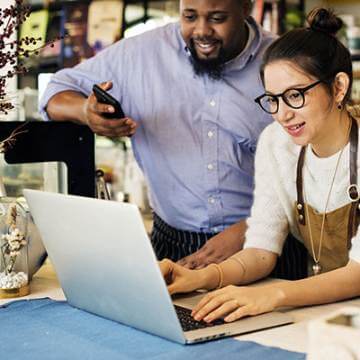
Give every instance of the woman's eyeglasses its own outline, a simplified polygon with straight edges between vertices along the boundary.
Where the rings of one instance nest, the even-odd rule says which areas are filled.
[[[323,82],[321,79],[303,88],[294,88],[288,89],[282,93],[278,94],[264,94],[256,98],[255,101],[264,111],[270,114],[276,114],[279,109],[279,97],[290,107],[294,109],[299,109],[303,107],[305,103],[305,93],[309,90],[322,82]]]

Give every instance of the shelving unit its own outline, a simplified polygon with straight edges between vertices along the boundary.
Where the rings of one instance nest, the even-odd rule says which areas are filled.
[[[39,89],[38,77],[39,73],[53,73],[62,68],[67,67],[72,67],[81,61],[94,55],[99,49],[89,45],[87,36],[88,32],[88,8],[95,0],[58,0],[47,3],[46,2],[39,4],[29,4],[33,13],[44,10],[48,12],[49,20],[47,20],[47,14],[43,18],[46,29],[46,40],[49,41],[59,36],[64,36],[66,32],[69,34],[64,40],[57,43],[55,49],[58,50],[46,55],[42,54],[26,62],[29,72],[18,77],[18,89],[22,89],[26,88],[35,89]],[[122,37],[126,30],[137,24],[144,23],[151,18],[154,14],[153,8],[158,4],[174,2],[178,0],[119,0],[119,6],[115,8],[120,11],[116,17],[109,13],[108,20],[111,25],[119,26],[118,33],[114,38],[114,42]],[[34,23],[34,30],[39,28],[40,21],[38,18],[39,24]],[[92,30],[94,34],[95,25],[92,21]],[[104,46],[100,45],[100,49]],[[136,5],[139,9],[135,8]]]
[[[126,29],[139,23],[145,22],[151,18],[150,11],[149,11],[151,3],[163,3],[172,1],[177,2],[177,0],[123,0],[124,8],[122,16],[121,34],[125,34],[124,33]],[[76,4],[82,4],[89,5],[95,0],[56,0],[47,4],[37,4],[31,5],[32,11],[36,11],[44,9],[48,9],[50,11],[59,11],[63,10],[67,7]],[[143,9],[143,15],[131,21],[127,21],[126,12],[130,5],[140,5]]]
[[[264,26],[265,29],[277,34],[281,34],[290,28],[302,25],[305,5],[304,0],[255,0],[253,3],[253,16],[257,22]],[[296,24],[291,23],[291,20],[288,15],[292,11],[292,21],[296,20]]]

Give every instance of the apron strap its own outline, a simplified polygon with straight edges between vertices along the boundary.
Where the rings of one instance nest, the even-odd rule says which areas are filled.
[[[359,210],[360,212],[359,205],[360,196],[357,184],[357,165],[358,143],[358,125],[356,120],[352,117],[352,121],[350,133],[349,165],[350,173],[350,185],[348,188],[348,195],[352,203],[349,219],[348,228],[348,248],[351,248],[351,238],[356,234],[358,221],[357,221]],[[302,147],[300,151],[297,166],[297,176],[296,180],[297,194],[297,204],[298,220],[300,224],[304,225],[306,224],[305,215],[305,211],[303,191],[303,167],[305,159],[305,155],[306,147]]]
[[[297,165],[297,176],[296,180],[297,194],[297,204],[296,204],[298,215],[298,220],[300,224],[304,225],[306,224],[305,217],[305,208],[304,204],[303,187],[303,173],[302,171],[305,159],[305,155],[306,147],[302,147],[300,151],[300,152]]]
[[[348,195],[352,203],[350,212],[349,216],[348,229],[348,241],[347,246],[349,250],[351,247],[351,241],[352,237],[356,234],[358,225],[359,203],[359,192],[357,184],[357,167],[358,145],[358,125],[356,120],[352,117],[352,125],[350,135],[350,157],[349,155],[350,163],[350,185],[348,189]]]

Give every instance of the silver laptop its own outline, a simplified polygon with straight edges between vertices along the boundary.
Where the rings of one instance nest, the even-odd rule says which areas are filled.
[[[168,292],[139,211],[135,205],[110,201],[29,190],[25,190],[24,193],[32,214],[41,234],[43,241],[69,304],[76,307],[118,322],[183,344],[200,342],[233,335],[240,334],[291,323],[293,319],[287,314],[276,312],[247,318],[228,324],[214,324],[210,326],[193,321],[187,310],[199,301],[201,295],[178,298],[174,303]],[[181,313],[180,318],[189,317],[185,320],[184,331],[178,316],[179,308]]]

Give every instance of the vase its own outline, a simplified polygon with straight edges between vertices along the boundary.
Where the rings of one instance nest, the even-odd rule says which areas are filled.
[[[24,296],[30,294],[29,280],[30,282],[28,254],[29,244],[27,231],[29,218],[26,210],[16,198],[1,197],[0,200],[0,298],[10,298]]]

